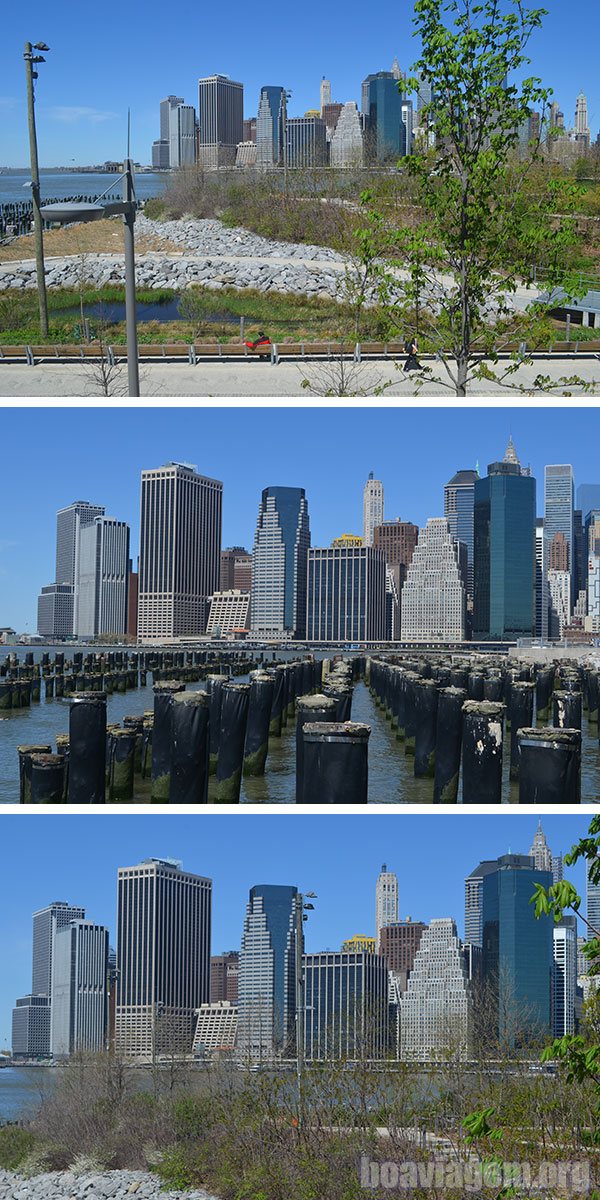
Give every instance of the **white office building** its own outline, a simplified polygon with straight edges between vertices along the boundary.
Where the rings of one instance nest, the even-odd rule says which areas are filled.
[[[553,1035],[558,1038],[575,1032],[575,1006],[577,983],[577,919],[568,917],[553,926],[552,1000]]]
[[[196,158],[196,115],[194,106],[181,103],[171,108],[169,115],[169,149],[170,167],[174,169],[194,165]]]
[[[106,1049],[108,1014],[108,969],[109,935],[107,929],[90,921],[76,920],[61,928],[55,936],[52,976],[51,1009],[51,1052],[54,1057],[69,1057],[77,1052],[95,1053]]]
[[[364,160],[364,141],[362,124],[357,105],[354,101],[348,101],[343,106],[330,142],[330,166],[335,167],[362,167]]]
[[[235,165],[237,146],[243,139],[243,84],[222,75],[217,74],[199,79],[199,92],[198,115],[199,129],[198,148],[199,160],[204,169],[212,170]]]
[[[221,1054],[230,1054],[236,1047],[238,1023],[238,1006],[233,1004],[229,1001],[225,1000],[201,1005],[197,1011],[197,1020],[193,1043],[193,1053],[195,1057],[208,1058]]]
[[[140,641],[167,641],[183,637],[205,634],[211,596],[219,589],[223,484],[219,481],[201,476],[192,464],[171,462],[162,467],[142,471],[141,482],[140,554],[139,571],[138,636]]]
[[[463,947],[458,937],[455,922],[452,918],[433,919],[423,934],[400,1006],[400,1056],[406,1060],[431,1061],[448,1056],[467,1058],[470,1052],[471,1034],[471,1002],[469,978]]]
[[[263,490],[257,520],[252,559],[251,630],[257,637],[281,639],[305,637],[306,627],[308,549],[310,545],[310,531],[307,500],[303,488],[273,486]]]
[[[209,637],[223,637],[242,634],[247,632],[249,627],[250,593],[238,590],[215,592],[212,597],[206,633]]]
[[[132,867],[118,868],[117,951],[118,984],[115,1029],[115,1048],[123,1057],[148,1062],[162,1054],[191,1053],[198,1007],[210,1000],[210,952],[212,880],[183,871],[180,863],[173,860],[152,858]]]
[[[421,533],[413,554],[401,595],[401,639],[405,641],[428,642],[459,642],[465,639],[466,607],[466,592],[458,545],[452,537],[447,520],[443,518],[431,518]]]
[[[384,490],[382,482],[374,479],[373,472],[370,472],[363,493],[363,540],[365,546],[372,546],[374,542],[374,527],[383,524],[384,518]]]
[[[571,623],[571,572],[550,569],[547,576],[549,609],[549,619],[548,634],[551,639],[557,639],[562,638],[564,629]]]
[[[95,638],[104,635],[123,635],[127,631],[130,534],[128,523],[110,517],[102,516],[96,518],[93,523],[81,530],[77,582],[75,593],[75,634],[80,638]]]
[[[376,903],[375,926],[376,952],[380,953],[380,935],[383,927],[397,923],[399,918],[399,898],[398,879],[396,874],[387,870],[387,865],[383,864],[376,883]]]

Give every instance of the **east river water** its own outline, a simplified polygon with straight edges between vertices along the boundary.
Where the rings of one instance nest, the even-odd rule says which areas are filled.
[[[353,692],[352,719],[369,725],[372,731],[369,743],[369,802],[374,803],[431,803],[433,781],[413,778],[413,758],[406,758],[403,749],[365,685],[359,682]],[[43,700],[39,703],[16,711],[3,712],[0,717],[0,801],[18,804],[19,796],[17,744],[52,744],[54,750],[56,734],[69,732],[69,700]],[[265,776],[242,781],[241,803],[287,804],[295,802],[295,725],[289,722],[280,739],[271,739]],[[584,714],[583,726],[582,801],[593,802],[600,799],[600,746],[596,727],[591,732]],[[148,686],[129,691],[125,694],[113,693],[107,700],[107,718],[110,723],[119,723],[126,715],[138,715],[154,707],[150,672]],[[506,736],[504,747],[504,773],[503,802],[518,803],[518,786],[509,783],[509,740]],[[138,783],[137,801],[149,801],[149,780]],[[38,662],[45,647],[35,647],[34,658]],[[190,686],[195,690],[205,688],[204,682]],[[294,657],[284,652],[278,658]],[[19,657],[23,660],[24,652],[19,648]],[[74,651],[66,649],[67,657]]]
[[[119,174],[75,172],[59,172],[41,171],[40,176],[40,185],[42,201],[82,195],[89,196],[99,196],[112,184],[116,184],[116,191],[112,193],[113,200],[116,194],[120,197],[121,184],[117,183]],[[0,173],[0,205],[28,202],[31,198],[30,173],[26,171],[12,172]],[[137,199],[143,200],[160,194],[166,185],[167,175],[148,172],[135,175],[135,187]]]

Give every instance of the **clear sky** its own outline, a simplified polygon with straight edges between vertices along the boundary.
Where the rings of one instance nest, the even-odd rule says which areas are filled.
[[[423,526],[429,517],[443,515],[443,486],[458,469],[479,465],[483,475],[488,463],[502,459],[511,433],[523,464],[530,464],[538,483],[538,513],[543,514],[543,474],[546,463],[572,463],[577,484],[600,482],[600,412],[594,409],[560,408],[401,409],[370,407],[351,409],[343,408],[279,408],[49,409],[4,408],[1,417],[3,519],[0,525],[0,625],[35,633],[39,589],[54,581],[56,510],[79,499],[105,505],[108,515],[130,522],[132,555],[138,552],[140,470],[176,460],[195,463],[202,474],[224,481],[223,546],[240,544],[251,550],[261,490],[276,484],[306,488],[313,546],[323,546],[343,532],[362,533],[362,491],[370,469],[384,483],[386,519],[402,518]]]
[[[31,988],[31,914],[55,899],[85,906],[87,917],[108,926],[114,946],[117,867],[134,865],[148,856],[179,858],[186,869],[213,879],[213,953],[239,947],[249,887],[259,883],[291,884],[318,894],[306,930],[307,950],[338,949],[342,941],[356,933],[374,934],[376,878],[383,862],[398,875],[400,917],[426,921],[452,915],[462,936],[464,921],[464,879],[480,861],[508,853],[528,853],[540,818],[526,815],[454,813],[417,816],[402,814],[353,815],[253,814],[158,815],[2,813],[2,868],[0,880],[0,1048],[10,1044],[11,1012],[15,1000]],[[542,825],[552,853],[566,852],[587,831],[589,820],[583,816],[541,816]],[[580,863],[567,874],[583,896],[586,881]]]
[[[260,87],[266,84],[284,85],[293,92],[289,110],[291,117],[319,104],[319,81],[324,74],[331,80],[334,100],[360,99],[360,82],[369,73],[390,67],[396,54],[403,70],[411,67],[417,56],[412,24],[413,6],[385,0],[367,8],[352,1],[341,8],[308,0],[301,6],[252,6],[233,0],[223,9],[207,5],[167,9],[161,0],[136,0],[127,6],[31,3],[13,6],[3,26],[0,56],[0,165],[27,166],[28,158],[23,53],[24,40],[45,41],[51,48],[39,70],[37,109],[41,166],[96,163],[124,157],[127,107],[132,109],[132,153],[139,162],[149,163],[151,142],[158,136],[158,104],[162,97],[173,92],[197,107],[197,79],[218,72],[245,83],[245,115],[256,115]],[[547,18],[531,44],[532,70],[553,88],[569,125],[573,125],[576,96],[581,88],[587,93],[593,136],[600,126],[600,76],[597,69],[600,22],[599,0],[579,0],[575,6],[564,0],[546,0]]]

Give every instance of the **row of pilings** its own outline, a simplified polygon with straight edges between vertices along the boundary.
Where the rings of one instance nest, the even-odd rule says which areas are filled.
[[[501,803],[504,758],[509,757],[509,778],[518,785],[519,803],[580,803],[581,793],[582,715],[585,709],[590,727],[598,729],[598,704],[600,673],[597,668],[561,660],[544,667],[495,660],[490,656],[446,659],[442,656],[421,655],[393,660],[371,659],[366,663],[370,689],[408,756],[414,760],[414,777],[431,778],[433,803],[457,803],[462,772],[462,803]]]
[[[25,745],[18,747],[20,767],[20,801],[26,804],[53,803],[88,804],[134,800],[137,780],[148,779],[151,802],[191,804],[208,802],[210,782],[212,800],[217,803],[239,803],[242,776],[257,776],[265,773],[270,740],[281,737],[283,730],[296,719],[300,730],[302,786],[299,802],[367,802],[367,745],[370,729],[350,722],[353,682],[364,668],[364,659],[349,664],[316,661],[311,657],[250,669],[248,682],[234,682],[227,674],[206,672],[206,691],[187,691],[183,678],[157,679],[153,686],[154,708],[142,715],[125,717],[121,726],[108,724],[106,691],[77,692],[69,696],[69,734],[58,735],[55,754],[50,745]]]
[[[109,652],[99,653],[74,652],[72,658],[66,658],[64,652],[57,652],[53,658],[46,651],[39,662],[35,662],[33,652],[27,652],[23,663],[14,655],[8,655],[0,664],[0,712],[27,707],[44,700],[62,699],[81,692],[103,691],[108,695],[125,692],[147,685],[149,673],[153,682],[171,678],[188,684],[203,680],[209,671],[224,670],[234,675],[246,674],[257,662],[243,652],[182,651],[166,652]]]

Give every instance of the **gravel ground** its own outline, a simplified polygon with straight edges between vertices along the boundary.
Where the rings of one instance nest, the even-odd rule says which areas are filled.
[[[56,1172],[44,1174],[25,1180],[16,1173],[0,1170],[0,1200],[122,1200],[126,1197],[133,1196],[140,1200],[219,1200],[215,1196],[202,1190],[161,1192],[160,1181],[154,1176],[144,1172],[134,1171],[111,1171],[90,1175],[75,1175],[70,1172]]]

